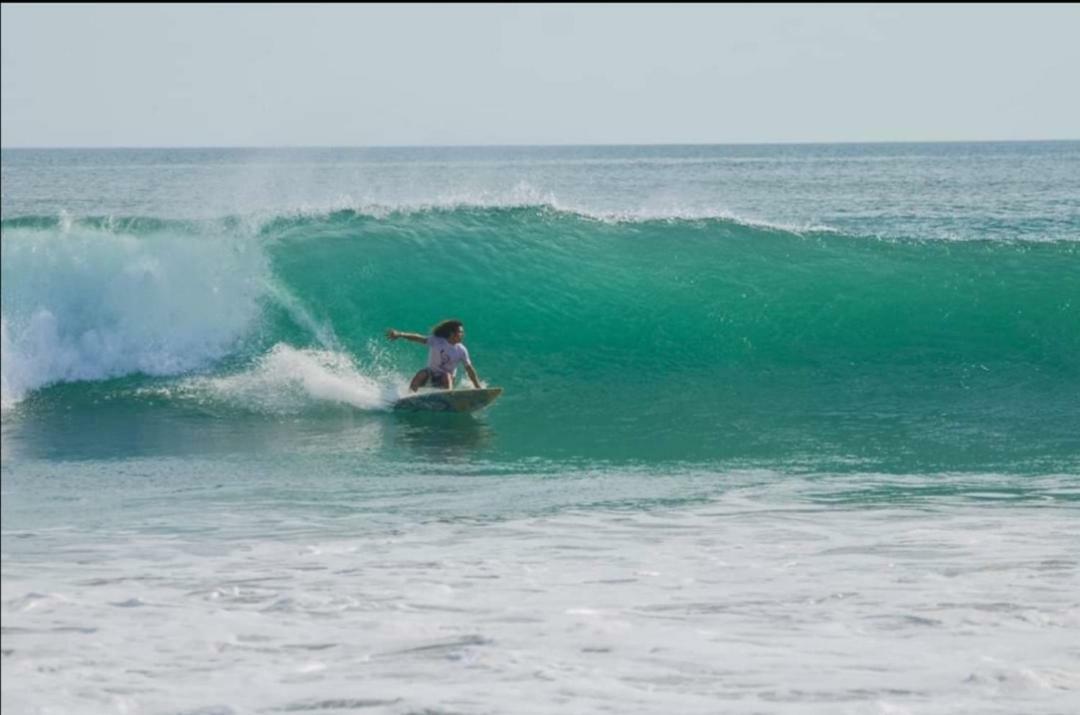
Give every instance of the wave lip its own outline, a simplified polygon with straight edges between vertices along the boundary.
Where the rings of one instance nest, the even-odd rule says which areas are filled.
[[[676,204],[630,209],[604,208],[560,200],[553,193],[544,193],[523,184],[508,193],[470,192],[444,194],[432,199],[390,203],[347,196],[322,204],[305,204],[289,211],[263,217],[262,230],[272,232],[283,224],[319,224],[343,218],[356,219],[365,218],[386,221],[442,216],[462,219],[473,217],[509,215],[524,210],[557,218],[590,220],[613,224],[634,224],[638,223],[716,221],[736,226],[800,234],[813,233],[839,233],[836,228],[820,222],[787,223],[741,214],[725,208]]]

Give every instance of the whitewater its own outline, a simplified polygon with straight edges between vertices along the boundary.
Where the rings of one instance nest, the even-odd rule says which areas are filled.
[[[322,149],[3,150],[0,284],[3,711],[28,713],[487,712],[1064,713],[1080,708],[1080,530],[1080,141],[950,144]],[[461,318],[479,376],[506,393],[477,416],[401,415],[389,409],[427,354],[383,337],[387,326],[421,333],[445,317]]]

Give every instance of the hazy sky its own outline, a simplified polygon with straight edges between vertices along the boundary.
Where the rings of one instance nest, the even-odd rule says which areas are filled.
[[[507,144],[711,143],[1038,139],[1080,139],[1080,5],[386,5],[3,5],[2,9],[2,97],[0,127],[2,146],[328,146]]]

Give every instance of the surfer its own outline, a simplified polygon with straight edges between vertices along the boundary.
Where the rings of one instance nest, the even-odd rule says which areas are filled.
[[[410,384],[410,391],[415,392],[430,382],[432,386],[448,390],[453,389],[453,382],[458,363],[463,363],[470,380],[477,389],[481,389],[481,385],[470,360],[467,348],[462,342],[465,331],[461,321],[452,319],[443,321],[434,327],[431,335],[425,336],[415,333],[402,332],[391,328],[386,331],[387,338],[392,341],[401,338],[429,346],[429,354],[427,366],[416,373]]]

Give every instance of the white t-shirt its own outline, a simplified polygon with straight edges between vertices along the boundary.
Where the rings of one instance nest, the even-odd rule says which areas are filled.
[[[426,337],[426,343],[429,347],[429,355],[427,367],[436,373],[453,375],[456,371],[457,367],[460,362],[471,365],[471,363],[467,349],[462,343],[452,344],[447,339],[432,335]]]

